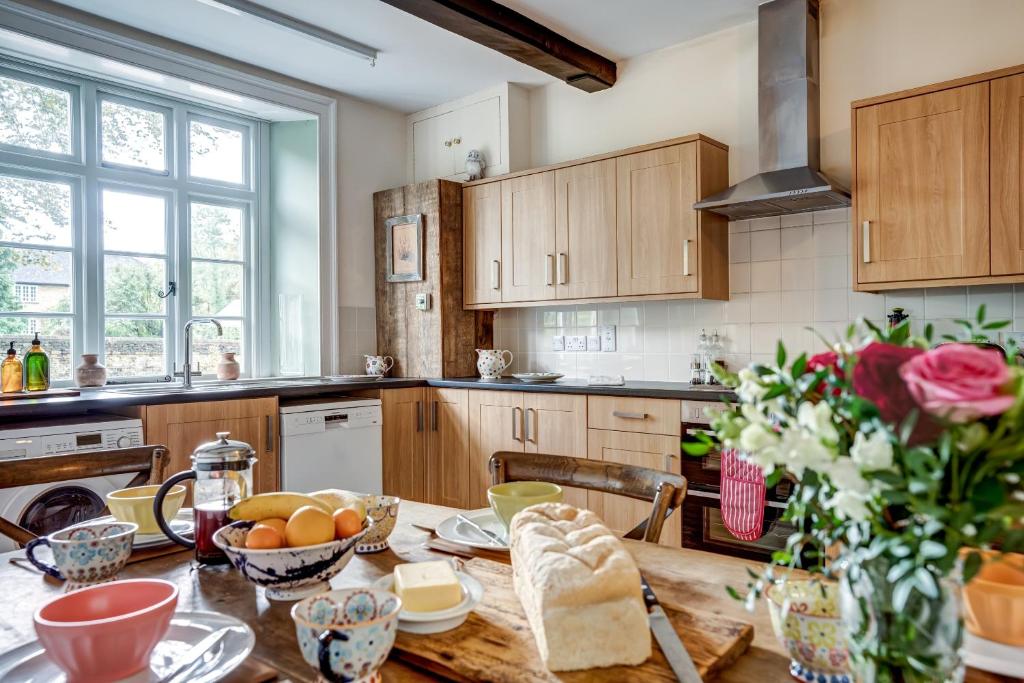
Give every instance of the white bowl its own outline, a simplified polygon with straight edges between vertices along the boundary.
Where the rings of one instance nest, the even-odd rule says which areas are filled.
[[[292,601],[330,590],[329,580],[340,573],[352,558],[357,544],[368,531],[369,526],[351,538],[302,547],[259,550],[246,548],[244,544],[248,531],[256,522],[245,520],[235,522],[218,530],[213,537],[214,544],[223,550],[234,566],[250,581],[265,588],[267,598],[284,601]]]
[[[411,611],[403,608],[399,615],[399,630],[416,634],[434,634],[454,629],[463,624],[482,599],[484,589],[478,580],[466,573],[457,571],[456,575],[459,579],[461,585],[463,598],[459,604],[444,610],[425,612]],[[371,585],[375,589],[393,592],[393,575],[385,575]]]

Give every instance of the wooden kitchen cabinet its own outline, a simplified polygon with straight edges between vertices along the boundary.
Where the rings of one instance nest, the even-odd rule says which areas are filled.
[[[582,395],[534,393],[524,393],[524,430],[525,452],[587,458],[587,397]],[[587,508],[587,491],[573,487],[563,487],[563,501],[579,507]]]
[[[433,504],[462,509],[468,508],[470,481],[468,474],[470,465],[469,442],[469,390],[449,388],[427,388],[426,392],[428,400],[427,453],[427,501]]]
[[[990,200],[992,275],[1024,275],[1024,199],[1024,132],[1021,127],[1024,120],[1024,73],[991,80],[991,159],[990,163],[991,185]]]
[[[230,432],[230,439],[248,443],[255,449],[258,460],[255,466],[253,482],[256,493],[280,491],[279,440],[278,432],[279,418],[277,397],[214,401],[146,406],[144,410],[144,424],[146,443],[163,444],[168,448],[168,475],[191,468],[190,456],[198,445],[215,440],[217,432]],[[187,500],[191,505],[191,490]]]
[[[588,457],[592,460],[639,466],[681,474],[679,437],[664,435],[591,429],[588,432]],[[620,496],[590,491],[588,495],[589,508],[597,514],[609,528],[620,534],[625,534],[650,515],[651,504]],[[666,520],[659,543],[673,547],[681,547],[682,541],[681,511],[677,510]]]
[[[502,302],[539,301],[556,299],[555,274],[555,211],[554,172],[544,172],[501,181],[501,242],[502,246],[501,283]]]
[[[501,281],[502,253],[502,191],[500,182],[464,188],[463,195],[464,304],[485,304],[500,303],[502,294]]]
[[[576,299],[610,297],[617,295],[616,258],[616,163],[614,158],[555,170],[556,245],[555,263],[557,295],[558,299]]]
[[[382,479],[384,494],[397,496],[403,499],[426,502],[427,488],[426,484],[427,462],[426,419],[426,389],[417,387],[381,391],[382,415]]]

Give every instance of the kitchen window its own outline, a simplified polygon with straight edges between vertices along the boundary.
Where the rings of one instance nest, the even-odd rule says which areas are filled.
[[[270,361],[257,356],[252,312],[259,308],[257,280],[261,174],[259,144],[265,122],[150,93],[3,59],[0,63],[0,340],[24,349],[37,330],[51,356],[51,380],[68,384],[80,353],[99,352],[112,378],[157,380],[182,369],[184,321],[194,316],[215,317],[223,324],[223,337],[211,325],[194,328],[193,356],[204,376],[212,376],[222,352],[234,351],[247,375]]]

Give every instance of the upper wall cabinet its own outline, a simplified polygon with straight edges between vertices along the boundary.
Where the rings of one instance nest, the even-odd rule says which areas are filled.
[[[575,301],[596,301],[620,298],[728,298],[727,224],[721,217],[692,209],[697,200],[728,186],[727,150],[723,145],[698,135],[464,185],[465,304],[470,308],[493,308]]]
[[[529,118],[527,93],[519,87],[508,83],[464,98],[409,115],[407,125],[410,183],[439,178],[461,181],[466,179],[465,162],[468,152],[475,149],[481,152],[486,163],[485,176],[492,176],[518,170],[526,167],[529,144]]]
[[[1021,118],[1024,113],[1024,66],[1021,66],[853,103],[853,182],[854,288],[863,292],[898,288],[1019,282],[1024,281],[1024,232],[1021,219]]]

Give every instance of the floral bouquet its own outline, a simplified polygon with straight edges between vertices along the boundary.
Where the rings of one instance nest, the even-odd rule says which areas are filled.
[[[717,369],[722,383],[734,388],[740,402],[721,411],[712,425],[723,446],[738,449],[765,472],[768,487],[787,477],[796,482],[784,518],[798,528],[762,575],[753,574],[746,599],[750,608],[767,584],[778,579],[772,568],[797,567],[840,579],[841,609],[855,671],[863,681],[958,681],[962,676],[959,588],[980,570],[984,550],[1019,551],[1024,548],[1024,373],[1013,346],[1008,353],[987,342],[986,334],[1006,326],[1007,322],[986,323],[984,306],[973,321],[957,321],[965,328],[964,342],[949,341],[933,348],[930,325],[921,337],[911,336],[908,320],[886,331],[863,321],[827,352],[789,360],[780,342],[774,365],[755,364],[733,375]],[[702,455],[716,444],[709,438],[683,446],[692,455]],[[867,330],[863,342],[852,341],[857,329]]]

